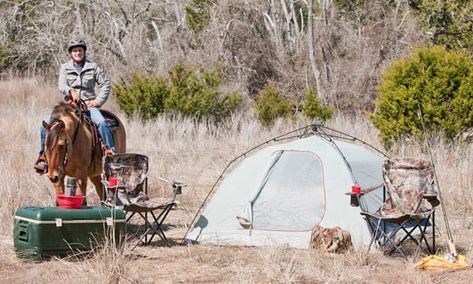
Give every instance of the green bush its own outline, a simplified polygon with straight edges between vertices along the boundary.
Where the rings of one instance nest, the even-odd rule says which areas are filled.
[[[264,87],[256,96],[256,105],[255,105],[258,115],[259,120],[262,124],[266,126],[270,126],[274,123],[277,118],[289,118],[293,116],[294,103],[290,100],[280,95],[278,90],[274,85],[269,84]]]
[[[219,91],[221,80],[219,72],[212,70],[201,70],[197,73],[190,69],[186,69],[183,65],[177,64],[174,69],[170,72],[170,82],[169,95],[166,99],[165,104],[166,113],[178,113],[200,119],[205,118],[211,118],[217,121],[228,116],[242,104],[243,100],[241,96],[237,93],[233,93],[224,95]]]
[[[473,127],[473,64],[471,58],[460,52],[451,52],[442,47],[419,48],[412,55],[393,63],[383,75],[378,89],[380,96],[376,102],[376,111],[371,115],[371,119],[381,133],[381,138],[386,147],[391,146],[393,142],[403,136],[421,137],[423,133],[423,126],[419,116],[421,113],[428,134],[439,132],[443,132],[448,139],[454,139],[467,134]]]
[[[473,9],[473,3],[469,0],[444,0],[440,1],[434,0],[415,0],[409,2],[411,8],[415,15],[419,18],[420,26],[430,34],[432,43],[445,45],[449,48],[454,49],[468,49],[470,53],[473,52],[473,23],[472,19]]]
[[[302,109],[304,114],[311,119],[315,119],[317,118],[323,121],[326,121],[332,117],[334,112],[332,107],[323,107],[316,95],[315,91],[312,89],[307,89],[304,94],[305,99],[302,103]]]
[[[212,119],[218,122],[228,116],[242,104],[242,97],[237,93],[223,94],[218,90],[221,82],[219,72],[214,70],[208,71],[203,69],[196,73],[193,69],[185,67],[181,64],[177,64],[169,73],[168,78],[134,72],[130,75],[129,79],[120,78],[118,82],[114,83],[112,87],[113,92],[116,96],[119,107],[129,116],[136,114],[140,115],[142,119],[147,120],[157,117],[160,113],[175,114],[180,114],[187,117],[191,117],[199,119]]]
[[[136,113],[140,115],[142,119],[147,120],[155,117],[164,111],[164,103],[169,94],[169,87],[167,81],[163,78],[158,77],[148,74],[142,74],[137,72],[133,72],[128,80],[120,78],[118,83],[112,84],[112,93],[116,96],[116,100],[119,106],[129,117]]]
[[[200,33],[210,22],[210,9],[213,4],[215,0],[191,0],[185,7],[186,14],[185,18],[188,25],[190,29],[196,33]]]

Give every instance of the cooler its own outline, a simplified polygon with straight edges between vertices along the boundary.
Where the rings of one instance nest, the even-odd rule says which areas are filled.
[[[16,210],[14,221],[14,246],[17,256],[22,258],[39,259],[50,256],[64,256],[72,252],[85,251],[89,251],[101,244],[106,240],[111,241],[114,239],[116,244],[120,244],[125,239],[125,214],[122,210],[103,207],[87,207],[85,206],[80,209],[66,209],[58,207],[23,207]]]

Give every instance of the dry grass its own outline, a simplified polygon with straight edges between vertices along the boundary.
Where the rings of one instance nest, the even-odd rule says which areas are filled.
[[[452,273],[433,274],[416,270],[412,265],[419,257],[406,261],[398,258],[387,257],[377,252],[367,254],[362,251],[352,251],[342,255],[328,255],[310,251],[285,248],[264,248],[185,246],[163,247],[159,241],[151,246],[120,250],[108,246],[87,257],[76,257],[52,260],[40,263],[32,263],[21,261],[14,256],[12,236],[14,211],[19,207],[29,205],[51,205],[53,201],[51,183],[44,177],[37,177],[31,169],[38,150],[40,121],[46,116],[50,108],[60,97],[52,85],[38,84],[33,80],[16,80],[0,81],[0,105],[2,112],[0,119],[0,145],[2,149],[0,175],[2,181],[0,207],[0,281],[15,283],[48,283],[71,282],[79,278],[85,283],[217,282],[336,283],[434,283],[448,282],[467,283],[473,276],[471,270]],[[264,129],[249,114],[234,117],[225,129],[213,129],[186,119],[171,120],[163,118],[144,124],[135,119],[125,120],[128,137],[129,152],[142,153],[150,157],[150,173],[152,177],[161,176],[184,181],[189,184],[180,198],[181,206],[170,214],[168,236],[177,242],[181,239],[189,223],[212,184],[229,161],[234,157],[257,144],[299,126],[306,125],[307,121],[292,123],[279,122],[272,130]],[[473,183],[473,146],[449,145],[439,140],[433,147],[433,154],[453,233],[458,246],[473,263],[473,242],[470,237],[473,232],[473,193],[470,188]],[[330,121],[330,126],[357,136],[378,147],[377,131],[363,118],[349,119],[338,117]],[[397,146],[392,154],[426,157],[420,150],[419,143],[413,143]],[[446,237],[441,214],[437,214],[440,236],[439,244],[444,246]],[[97,202],[94,191],[91,187],[88,192],[91,202]],[[151,189],[160,190],[160,185],[151,179]],[[109,108],[117,111],[113,103],[108,104]]]

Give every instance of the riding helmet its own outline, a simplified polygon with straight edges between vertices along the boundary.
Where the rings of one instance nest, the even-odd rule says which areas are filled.
[[[87,46],[84,40],[82,39],[71,39],[68,44],[68,52],[70,52],[72,48],[77,47],[83,47],[85,52],[87,50]]]

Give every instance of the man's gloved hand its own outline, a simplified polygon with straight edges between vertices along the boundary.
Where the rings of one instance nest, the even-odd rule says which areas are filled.
[[[77,108],[78,103],[79,99],[80,99],[78,94],[76,90],[72,89],[69,91],[69,95],[64,96],[64,99],[65,103],[69,104],[71,107],[76,108]]]
[[[87,103],[86,104],[88,108],[98,107],[97,106],[96,100],[89,100],[85,102]]]
[[[78,102],[80,99],[79,95],[75,89],[71,89],[69,92],[69,94],[72,98],[73,102]]]
[[[67,95],[65,96],[64,97],[64,102],[72,107],[72,108],[76,109],[77,107],[77,103],[72,100],[71,96]]]

